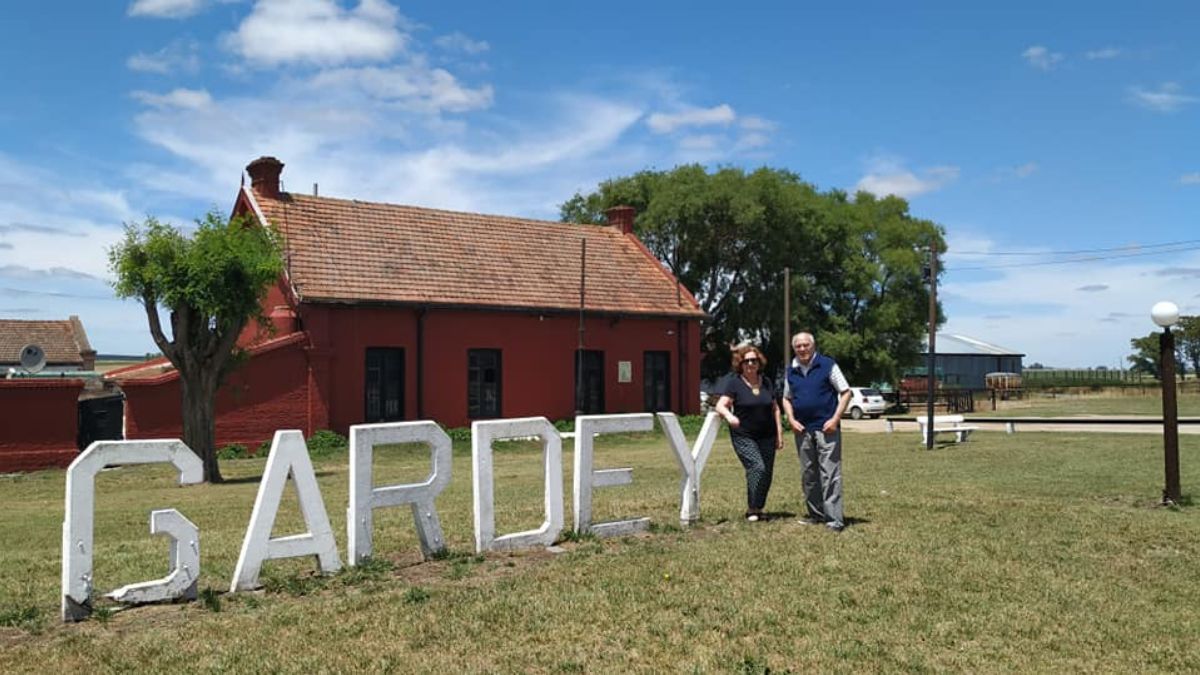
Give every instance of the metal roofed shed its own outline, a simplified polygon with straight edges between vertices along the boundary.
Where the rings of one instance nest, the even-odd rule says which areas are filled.
[[[944,386],[963,389],[978,390],[987,389],[986,377],[990,373],[1004,372],[1019,376],[1023,369],[1024,353],[968,336],[938,332],[936,344],[936,367],[940,381]],[[921,363],[925,363],[928,353],[928,344],[926,340],[921,357]]]

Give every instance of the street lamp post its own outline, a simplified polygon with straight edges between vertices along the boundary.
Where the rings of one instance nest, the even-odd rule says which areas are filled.
[[[1175,342],[1171,328],[1179,319],[1179,308],[1173,303],[1164,301],[1154,305],[1151,312],[1153,322],[1164,329],[1160,337],[1160,377],[1162,386],[1163,427],[1164,449],[1165,485],[1163,496],[1163,505],[1177,504],[1181,497],[1178,444],[1178,427],[1175,372]]]

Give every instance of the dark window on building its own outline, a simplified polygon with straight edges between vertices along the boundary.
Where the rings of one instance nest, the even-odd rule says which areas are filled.
[[[666,351],[645,351],[644,356],[643,380],[645,412],[670,411],[670,353]]]
[[[574,363],[575,375],[576,409],[585,414],[601,414],[605,413],[604,394],[604,355],[602,351],[596,350],[576,350]]]
[[[404,377],[405,369],[403,348],[367,348],[365,368],[365,413],[364,418],[367,423],[404,420]]]
[[[467,381],[467,397],[468,417],[473,419],[501,417],[501,351],[497,349],[469,349],[468,354]]]

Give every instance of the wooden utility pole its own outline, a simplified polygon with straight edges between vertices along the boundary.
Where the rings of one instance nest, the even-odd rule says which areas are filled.
[[[932,449],[934,436],[934,403],[936,391],[936,330],[937,308],[937,259],[938,253],[936,241],[930,245],[930,253],[929,280],[930,284],[927,371],[927,426],[926,445],[927,449]]]
[[[1163,505],[1179,504],[1181,497],[1181,491],[1179,467],[1178,427],[1176,390],[1175,355],[1175,339],[1170,326],[1165,326],[1160,337],[1160,374],[1162,386],[1162,400],[1164,431],[1164,447],[1165,487],[1163,495]]]
[[[791,358],[790,304],[790,268],[785,267],[784,272],[784,310],[783,325],[784,327],[782,357],[781,365],[785,373]]]
[[[585,308],[586,266],[586,239],[581,239],[579,308],[578,342],[576,356],[576,400],[575,411],[577,416],[582,414],[584,393],[583,372],[583,363],[585,340],[585,320],[584,316]]]

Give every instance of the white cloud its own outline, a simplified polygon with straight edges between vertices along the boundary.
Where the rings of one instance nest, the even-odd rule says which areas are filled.
[[[1156,90],[1151,90],[1140,87],[1134,87],[1130,89],[1130,99],[1135,105],[1159,112],[1174,112],[1189,104],[1196,102],[1198,99],[1194,96],[1184,94],[1180,85],[1173,82],[1162,83]]]
[[[741,117],[738,121],[738,125],[743,129],[749,132],[767,132],[774,131],[777,127],[777,123],[758,116],[747,115]]]
[[[1124,53],[1122,49],[1113,47],[1106,47],[1101,49],[1088,51],[1085,54],[1085,58],[1089,60],[1105,60],[1117,58]]]
[[[332,0],[259,0],[250,14],[235,31],[223,37],[224,46],[253,65],[269,67],[295,63],[323,66],[334,66],[355,62],[385,62],[404,49],[409,37],[400,28],[403,19],[395,8],[385,0],[361,0],[353,10],[345,10]]]
[[[211,95],[205,90],[195,90],[183,88],[177,88],[166,94],[155,94],[143,91],[133,91],[130,96],[143,103],[154,108],[174,108],[196,110],[208,107],[212,102]]]
[[[853,191],[867,191],[879,196],[894,195],[905,198],[909,198],[940,189],[958,179],[960,171],[956,166],[937,166],[925,169],[918,174],[906,168],[900,160],[889,157],[877,157],[868,162],[868,173],[859,180]]]
[[[375,67],[327,70],[316,75],[308,84],[316,89],[356,90],[375,100],[400,103],[411,109],[433,112],[461,112],[489,107],[493,99],[493,89],[489,84],[474,89],[465,87],[448,71],[438,68],[428,68],[421,59],[415,59],[412,64],[383,68]]]
[[[126,11],[129,16],[138,16],[156,18],[171,18],[175,19],[189,17],[199,12],[205,6],[205,0],[135,0]]]
[[[1043,70],[1051,70],[1064,59],[1062,53],[1052,52],[1044,46],[1036,45],[1026,49],[1021,55],[1030,66]]]
[[[1200,172],[1194,172],[1192,173],[1184,174],[1179,179],[1180,184],[1187,185],[1200,185]]]
[[[748,150],[760,148],[768,146],[770,142],[770,138],[767,134],[758,132],[752,132],[744,134],[738,138],[736,147],[741,150]]]
[[[439,47],[451,51],[460,51],[472,55],[476,55],[488,51],[491,46],[485,41],[480,41],[474,40],[460,32],[455,32],[450,34],[441,36],[434,40],[434,44]]]
[[[126,62],[126,66],[131,70],[166,75],[178,71],[193,73],[199,69],[200,64],[199,55],[199,44],[193,40],[178,40],[153,53],[146,53],[140,52],[129,57]]]
[[[695,134],[685,136],[679,139],[678,147],[685,152],[698,153],[710,153],[716,151],[721,142],[720,136],[709,134]]]
[[[699,108],[689,107],[675,113],[653,113],[646,119],[647,126],[656,133],[662,134],[671,133],[683,127],[728,126],[736,120],[737,116],[733,108],[727,104],[722,104],[711,108]]]
[[[1011,173],[1018,178],[1027,178],[1038,170],[1039,166],[1036,162],[1031,161],[1013,168]]]

